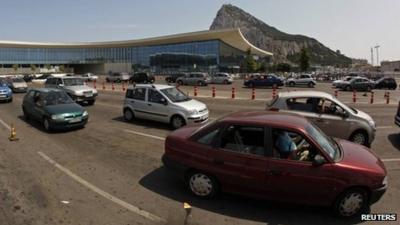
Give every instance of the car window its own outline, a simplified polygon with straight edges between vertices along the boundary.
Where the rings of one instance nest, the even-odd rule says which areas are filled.
[[[163,102],[160,100],[164,98],[157,90],[149,89],[148,96],[148,101],[151,102],[155,103],[159,103]]]
[[[272,129],[273,151],[274,153],[272,157],[285,160],[291,160],[307,162],[311,162],[315,156],[319,152],[312,144],[311,146],[305,137],[299,133],[288,130],[282,129],[277,129]]]
[[[133,92],[132,94],[132,98],[138,100],[144,101],[145,100],[146,92],[146,88],[137,88],[131,91]]]
[[[131,89],[127,89],[125,97],[128,98],[133,98],[133,90]]]
[[[315,113],[324,114],[333,115],[342,117],[344,115],[345,111],[342,107],[338,105],[334,102],[328,99],[321,98],[318,103],[317,110],[317,112]]]
[[[264,155],[265,149],[265,145],[264,140],[265,142],[264,128],[260,127],[242,126],[230,125],[224,132],[221,137],[220,148],[230,151],[247,154],[260,155]]]
[[[54,84],[54,79],[50,78],[46,80],[45,84],[50,84],[48,85]]]
[[[306,112],[315,112],[316,110],[317,105],[319,101],[319,98],[291,98],[286,101],[288,109],[291,110],[301,111]]]
[[[35,96],[35,91],[29,91],[27,95],[28,100],[29,99],[33,99],[34,94]]]
[[[211,131],[198,138],[196,141],[197,142],[201,144],[207,145],[211,145],[214,139],[218,134],[220,130],[219,128],[216,129]]]

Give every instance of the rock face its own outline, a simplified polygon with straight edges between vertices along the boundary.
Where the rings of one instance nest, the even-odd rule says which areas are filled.
[[[300,51],[303,47],[307,48],[310,56],[310,60],[312,64],[327,65],[346,65],[351,64],[351,59],[343,55],[328,48],[313,38],[301,35],[293,35],[282,32],[258,19],[238,7],[228,4],[221,6],[209,30],[232,28],[239,28],[245,37],[254,45],[262,49],[272,52],[274,55],[272,59],[273,63],[279,63],[283,62],[296,63],[298,60]]]

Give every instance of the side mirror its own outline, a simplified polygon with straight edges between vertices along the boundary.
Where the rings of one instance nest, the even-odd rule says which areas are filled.
[[[322,165],[326,163],[326,161],[324,157],[318,154],[314,157],[314,158],[312,162],[312,165],[317,167]]]

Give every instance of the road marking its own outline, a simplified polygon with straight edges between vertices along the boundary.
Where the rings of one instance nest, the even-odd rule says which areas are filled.
[[[98,194],[111,201],[129,210],[150,220],[160,222],[166,222],[165,220],[159,217],[141,209],[126,202],[104,191],[88,182],[72,172],[68,169],[62,166],[53,160],[45,154],[44,153],[39,151],[38,154],[48,162],[73,179],[87,188]]]
[[[163,137],[156,136],[148,134],[147,134],[140,132],[129,130],[125,129],[124,131],[128,133],[130,133],[138,135],[147,137],[155,139],[164,141],[166,139]]]
[[[377,126],[376,129],[388,129],[395,128],[393,126]]]
[[[0,118],[0,122],[6,129],[11,130],[11,127],[1,119]]]
[[[391,159],[382,159],[383,162],[393,162],[400,161],[400,158],[395,158]]]

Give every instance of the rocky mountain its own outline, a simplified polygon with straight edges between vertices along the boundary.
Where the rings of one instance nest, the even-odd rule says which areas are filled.
[[[302,35],[294,35],[285,33],[265,23],[239,8],[229,4],[224,4],[218,12],[209,30],[232,28],[240,28],[243,34],[251,43],[260,48],[272,52],[274,55],[272,61],[275,63],[287,62],[291,63],[295,63],[298,61],[300,50],[304,47],[308,50],[310,57],[311,64],[328,65],[346,65],[351,64],[351,59],[343,55],[339,52],[334,51],[325,46],[315,39]]]

